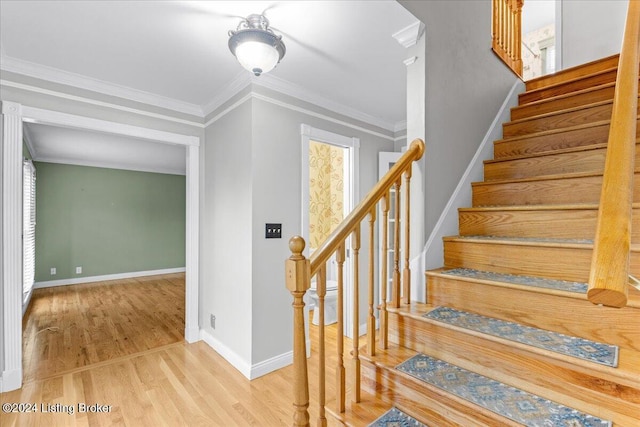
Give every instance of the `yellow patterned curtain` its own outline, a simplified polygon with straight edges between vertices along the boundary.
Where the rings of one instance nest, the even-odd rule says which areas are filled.
[[[309,156],[310,172],[309,170],[310,202],[309,216],[310,224],[310,248],[317,248],[330,234],[343,219],[344,199],[344,149],[332,145],[310,141]]]

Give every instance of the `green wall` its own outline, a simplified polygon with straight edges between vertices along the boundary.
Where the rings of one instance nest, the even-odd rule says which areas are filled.
[[[36,194],[36,282],[181,267],[185,266],[185,176],[36,162],[37,185]],[[76,266],[82,266],[82,274],[75,274]],[[49,274],[52,266],[58,270],[56,275]]]

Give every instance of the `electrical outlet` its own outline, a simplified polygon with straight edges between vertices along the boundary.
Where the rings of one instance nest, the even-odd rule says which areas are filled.
[[[216,321],[216,316],[212,314],[210,316],[210,320],[211,326],[214,330],[216,327],[215,323]]]
[[[81,266],[77,266],[75,270],[76,274],[82,274],[82,268]]]
[[[51,267],[53,268],[50,268],[50,275],[56,275],[57,273],[57,269],[55,267]]]

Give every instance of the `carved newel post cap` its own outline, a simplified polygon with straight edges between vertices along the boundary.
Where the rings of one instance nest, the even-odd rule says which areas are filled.
[[[289,241],[289,248],[292,253],[293,257],[298,257],[302,256],[302,253],[306,245],[304,239],[300,236],[297,235],[292,237]]]

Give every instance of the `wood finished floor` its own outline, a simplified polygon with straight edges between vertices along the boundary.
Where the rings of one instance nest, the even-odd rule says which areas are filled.
[[[20,390],[0,394],[0,403],[36,403],[37,413],[0,413],[0,425],[6,426],[283,426],[292,424],[293,370],[290,366],[251,381],[246,378],[204,342],[189,344],[183,340],[184,275],[162,278],[163,296],[150,296],[147,285],[158,284],[157,279],[135,279],[146,292],[134,298],[129,291],[120,296],[113,284],[71,286],[63,291],[45,290],[34,296],[30,323],[25,321],[25,347],[38,351],[25,359],[25,367],[29,367],[29,378]],[[335,342],[336,330],[334,325],[327,328],[327,364],[327,399],[335,396],[334,369],[337,360]],[[318,413],[317,393],[318,375],[317,351],[314,343],[309,365],[311,423],[315,426]],[[163,317],[167,300],[179,307],[171,309],[171,325],[151,331],[129,325],[138,321],[157,325],[156,316]],[[79,412],[80,403],[108,405],[108,412]],[[125,307],[124,312],[109,319],[106,307],[118,302]],[[63,361],[49,361],[43,356],[54,350],[60,355],[66,347],[70,348]],[[345,341],[345,361],[348,383],[351,376],[350,341]],[[88,309],[87,295],[100,299],[101,310]],[[311,341],[317,343],[317,328],[311,326]],[[93,337],[92,351],[84,344],[87,337]],[[134,327],[139,342],[125,332]],[[328,426],[341,425],[327,414]],[[61,332],[46,329],[64,326]],[[63,314],[55,314],[54,306]],[[65,333],[67,327],[76,332]],[[41,320],[35,312],[44,314]],[[175,342],[163,345],[164,340]],[[74,353],[80,356],[72,361]],[[347,383],[348,397],[351,388]],[[46,339],[40,336],[50,334]]]
[[[38,289],[34,290],[29,308],[23,319],[23,369],[25,382],[52,376],[70,370],[182,341],[184,337],[184,317],[185,277],[183,273]]]

